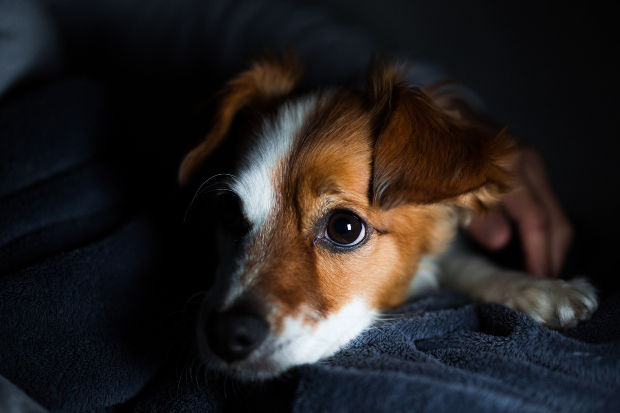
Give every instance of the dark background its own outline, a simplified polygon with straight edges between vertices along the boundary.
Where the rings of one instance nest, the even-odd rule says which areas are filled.
[[[620,227],[618,179],[620,175],[618,124],[620,83],[617,42],[619,38],[617,7],[610,2],[597,4],[580,2],[497,1],[479,0],[463,2],[440,0],[336,0],[311,0],[331,10],[343,21],[367,28],[387,46],[408,51],[412,59],[432,62],[444,68],[457,79],[468,85],[482,97],[489,109],[489,113],[521,140],[534,146],[542,153],[547,165],[550,179],[576,230],[576,243],[571,255],[571,273],[587,272],[602,280],[598,288],[616,287],[614,265],[620,246],[617,238]]]

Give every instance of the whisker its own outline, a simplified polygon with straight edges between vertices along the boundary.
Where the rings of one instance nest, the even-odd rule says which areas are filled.
[[[219,174],[217,174],[212,176],[203,182],[197,190],[189,205],[187,209],[183,220],[184,225],[187,218],[187,217],[190,213],[194,202],[197,197],[201,194],[201,191],[206,184],[213,179],[217,177],[226,176],[226,177],[235,178],[235,176],[231,174],[223,173]],[[223,184],[227,184],[229,183],[225,183]]]
[[[194,294],[186,300],[186,301],[183,307],[181,314],[185,314],[187,307],[194,298],[203,295],[205,295],[209,292],[205,291],[201,291]]]

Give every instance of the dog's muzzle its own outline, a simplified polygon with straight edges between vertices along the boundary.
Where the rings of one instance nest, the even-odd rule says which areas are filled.
[[[224,311],[212,311],[208,316],[204,328],[205,336],[212,353],[228,363],[243,360],[262,344],[269,332],[269,325],[256,304],[248,300],[243,300],[236,303],[230,308]]]

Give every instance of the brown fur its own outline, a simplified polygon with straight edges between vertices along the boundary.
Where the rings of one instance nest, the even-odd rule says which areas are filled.
[[[432,99],[420,89],[407,87],[401,77],[400,72],[389,66],[381,65],[370,69],[368,84],[370,102],[382,116],[377,119],[379,132],[375,145],[374,176],[372,187],[373,201],[385,208],[390,208],[406,203],[429,204],[456,197],[489,185],[495,186],[495,192],[504,193],[508,191],[506,166],[512,161],[515,144],[502,133],[494,134],[451,116],[434,103]]]
[[[222,97],[215,117],[212,129],[201,143],[186,155],[180,167],[179,174],[179,181],[183,186],[188,183],[208,157],[220,144],[227,134],[237,113],[246,106],[252,103],[264,104],[288,94],[298,85],[302,72],[301,68],[294,54],[289,52],[283,59],[268,57],[255,63],[251,69],[242,73],[228,83],[222,93]]]
[[[459,209],[485,210],[509,189],[508,167],[514,156],[514,143],[504,134],[474,126],[461,116],[451,115],[422,90],[406,86],[398,69],[385,65],[374,65],[370,70],[366,92],[334,91],[322,94],[317,107],[297,136],[291,157],[283,162],[273,178],[280,209],[270,218],[271,222],[247,250],[248,258],[244,268],[249,289],[268,300],[278,303],[278,315],[272,317],[271,323],[279,324],[284,316],[294,314],[306,305],[323,317],[338,309],[355,297],[364,297],[373,308],[386,309],[402,303],[421,258],[440,251],[453,234],[453,223]],[[293,59],[280,62],[263,61],[229,83],[216,118],[214,128],[200,145],[187,155],[180,169],[180,181],[185,184],[213,150],[225,137],[236,113],[253,99],[265,101],[283,97],[292,91],[299,79],[300,72]],[[326,217],[335,209],[349,209],[362,218],[371,234],[365,245],[345,253],[328,248],[322,239]]]

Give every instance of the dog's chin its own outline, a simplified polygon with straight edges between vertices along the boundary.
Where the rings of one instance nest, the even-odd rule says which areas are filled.
[[[199,345],[201,360],[208,370],[242,381],[266,380],[278,377],[287,370],[299,364],[303,364],[303,361],[293,362],[282,351],[282,345],[278,345],[274,340],[270,340],[262,345],[246,358],[240,361],[226,362],[216,355],[211,352],[203,336],[199,340]],[[312,362],[317,360],[309,360],[306,362]]]
[[[337,313],[323,319],[314,326],[309,326],[297,318],[288,318],[284,320],[283,329],[278,336],[271,332],[261,345],[246,357],[242,359],[228,363],[211,352],[204,332],[198,329],[198,342],[203,362],[208,370],[221,372],[227,375],[243,380],[266,379],[273,378],[295,366],[316,362],[322,359],[333,355],[371,326],[376,318],[377,311],[367,309],[363,303],[358,301],[345,306]]]
[[[210,355],[205,357],[203,354],[203,359],[209,370],[220,374],[226,377],[231,377],[237,380],[242,381],[268,380],[278,377],[288,369],[276,365],[268,360],[252,362],[248,361],[236,362],[228,364],[217,357]]]

